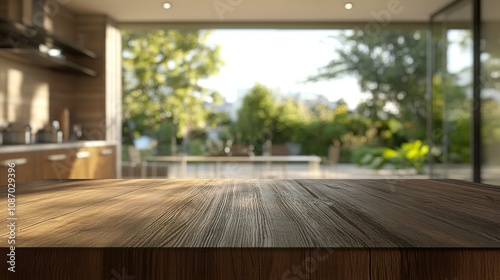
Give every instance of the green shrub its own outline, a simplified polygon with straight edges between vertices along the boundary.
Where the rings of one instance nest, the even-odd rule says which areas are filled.
[[[374,169],[381,169],[386,163],[393,163],[396,169],[410,168],[414,168],[418,174],[423,174],[428,152],[429,152],[429,145],[423,144],[421,140],[417,140],[413,142],[404,143],[397,149],[386,148],[372,149],[371,152],[364,154],[358,162],[361,165],[368,165]]]

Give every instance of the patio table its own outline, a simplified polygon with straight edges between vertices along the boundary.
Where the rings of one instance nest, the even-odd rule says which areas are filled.
[[[178,170],[178,178],[185,178],[187,169],[188,162],[214,162],[215,164],[216,176],[219,176],[222,164],[223,163],[281,163],[285,164],[290,163],[308,163],[309,171],[311,174],[318,175],[320,167],[321,157],[312,155],[308,156],[234,156],[189,156],[154,156],[146,158],[146,161],[151,162],[171,162],[180,164],[180,168]],[[286,168],[284,164],[282,168]]]

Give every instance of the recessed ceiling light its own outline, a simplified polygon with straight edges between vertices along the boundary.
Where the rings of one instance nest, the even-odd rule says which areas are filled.
[[[347,2],[348,3],[345,3],[344,7],[346,8],[344,9],[351,10],[353,8],[353,4],[351,2]]]
[[[163,3],[162,7],[165,9],[170,9],[172,7],[171,3],[167,2]]]

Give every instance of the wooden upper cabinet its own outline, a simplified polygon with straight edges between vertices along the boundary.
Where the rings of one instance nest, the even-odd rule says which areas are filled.
[[[22,183],[41,179],[39,170],[38,159],[39,156],[38,153],[29,153],[16,153],[0,154],[0,186],[5,186],[8,184],[9,164],[14,163],[15,165],[15,183]]]

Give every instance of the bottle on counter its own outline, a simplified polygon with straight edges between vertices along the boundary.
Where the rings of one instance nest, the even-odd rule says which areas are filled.
[[[71,135],[70,138],[71,141],[76,141],[81,139],[82,135],[82,128],[81,124],[74,124],[73,126],[73,130]]]
[[[63,141],[67,141],[69,140],[70,132],[70,116],[68,108],[65,108],[61,111],[60,116],[60,121],[59,119],[60,125],[60,131],[62,131],[62,135]]]

